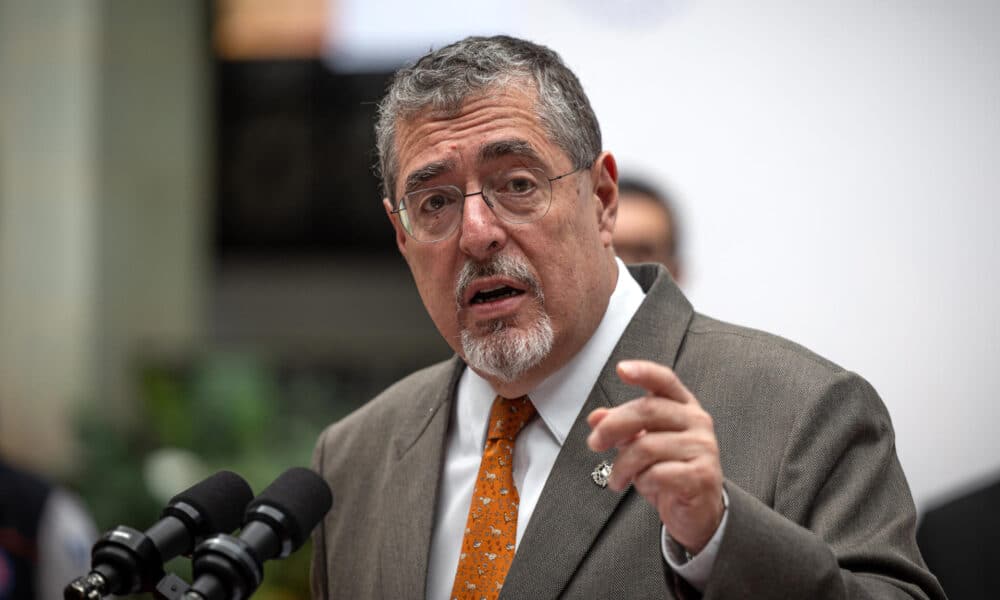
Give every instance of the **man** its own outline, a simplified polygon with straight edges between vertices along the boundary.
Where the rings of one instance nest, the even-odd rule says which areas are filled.
[[[614,256],[612,240],[617,204],[617,168],[612,154],[602,150],[598,123],[577,79],[548,48],[503,36],[467,39],[429,54],[397,74],[380,108],[377,134],[386,210],[425,307],[457,356],[407,377],[322,434],[313,461],[339,498],[314,537],[313,590],[315,598],[839,598],[944,597],[920,559],[913,537],[914,507],[896,456],[889,418],[877,395],[863,380],[789,342],[698,316],[661,267],[644,265],[629,271]]]
[[[625,263],[634,264],[649,262],[663,264],[677,283],[682,283],[682,267],[679,247],[680,232],[672,205],[667,196],[650,183],[637,178],[623,178],[618,183],[618,208],[613,236],[613,245],[617,254]]]

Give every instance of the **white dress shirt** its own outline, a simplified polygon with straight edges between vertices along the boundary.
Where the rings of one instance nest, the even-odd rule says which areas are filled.
[[[533,419],[516,437],[513,476],[520,497],[516,537],[518,545],[564,441],[616,345],[646,295],[617,257],[618,277],[605,314],[592,337],[572,360],[545,380],[528,394],[536,408],[539,418]],[[484,446],[488,418],[496,393],[489,383],[470,369],[465,369],[459,381],[446,443],[444,463],[429,557],[426,597],[432,600],[443,600],[450,597],[469,509]],[[664,530],[664,558],[682,577],[687,566],[710,568],[714,558],[703,552],[686,564],[669,550],[669,539]],[[717,547],[722,529],[721,525],[710,547]],[[688,580],[700,589],[705,582]]]

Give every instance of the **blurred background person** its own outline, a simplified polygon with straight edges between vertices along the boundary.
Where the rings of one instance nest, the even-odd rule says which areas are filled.
[[[619,182],[619,200],[617,217],[613,235],[613,245],[618,255],[626,263],[654,262],[664,264],[676,282],[682,283],[683,267],[681,256],[681,230],[672,198],[647,180],[625,175]]]
[[[917,531],[917,542],[926,563],[952,600],[988,600],[1000,598],[1000,517],[997,512],[1000,502],[1000,478],[932,508],[923,516]]]
[[[62,590],[66,583],[88,571],[90,564],[90,548],[97,538],[97,532],[89,513],[76,495],[34,474],[10,465],[0,459],[0,600],[45,600],[62,597]]]

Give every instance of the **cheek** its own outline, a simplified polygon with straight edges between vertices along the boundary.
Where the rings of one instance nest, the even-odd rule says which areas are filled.
[[[600,231],[593,213],[581,211],[577,213],[562,214],[560,219],[553,220],[553,227],[546,231],[546,244],[534,251],[535,262],[542,276],[546,299],[553,317],[576,316],[581,309],[581,305],[599,286],[599,267],[604,261],[604,250],[611,242],[610,232]]]
[[[429,260],[411,261],[410,266],[420,294],[426,304],[440,304],[440,298],[445,295],[447,284],[447,278],[444,274],[440,261]]]
[[[432,319],[441,331],[447,336],[447,329],[451,329],[456,318],[456,306],[454,298],[454,283],[455,277],[450,262],[439,255],[410,255],[409,264],[422,301]]]

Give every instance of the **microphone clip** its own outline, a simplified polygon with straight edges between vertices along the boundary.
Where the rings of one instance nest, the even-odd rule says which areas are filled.
[[[144,533],[125,525],[119,526],[103,535],[95,544],[92,550],[92,557],[95,567],[92,572],[73,581],[66,590],[66,598],[98,599],[112,593],[133,590],[141,590],[143,582],[156,581],[163,577],[162,560],[154,542]],[[130,576],[128,580],[123,579]]]

